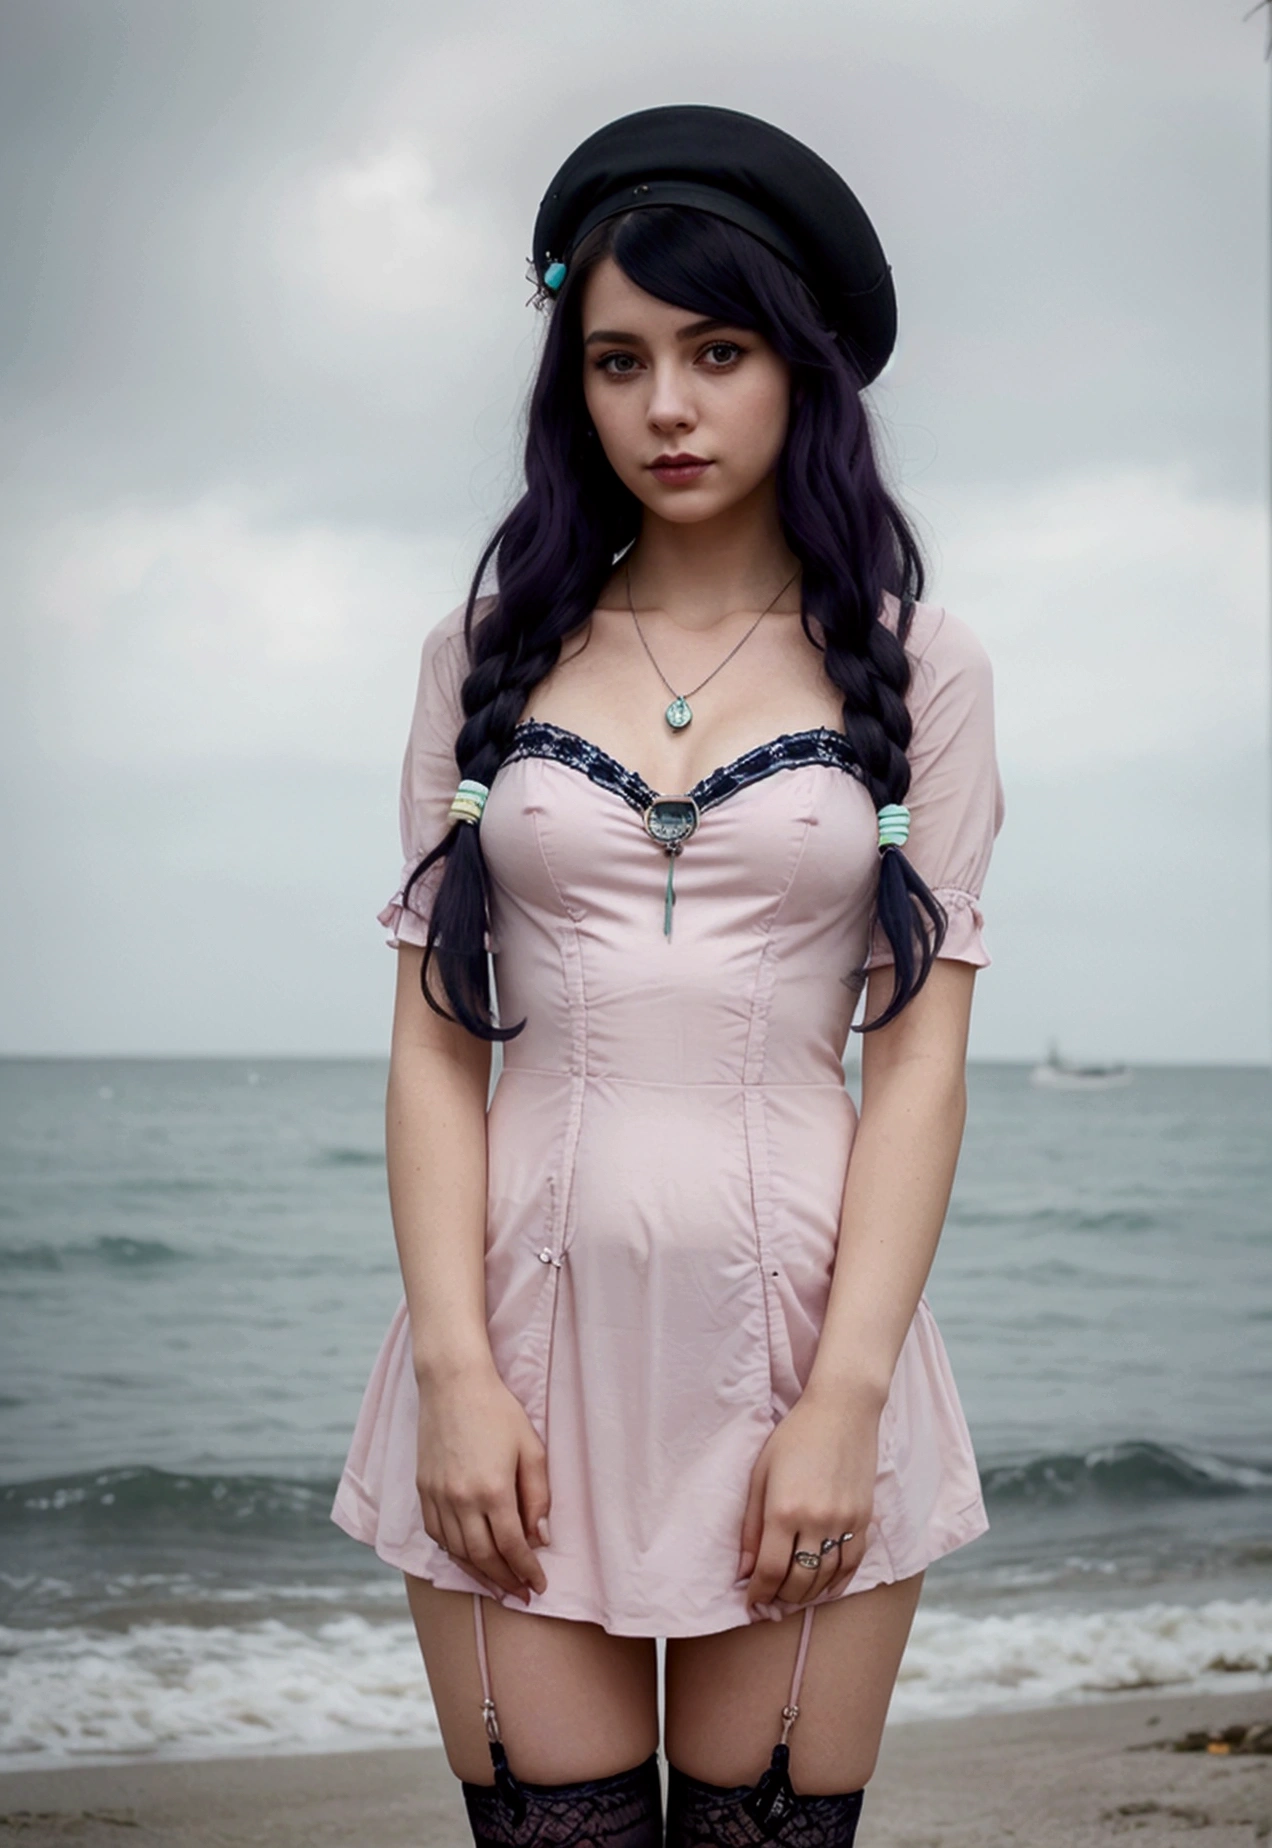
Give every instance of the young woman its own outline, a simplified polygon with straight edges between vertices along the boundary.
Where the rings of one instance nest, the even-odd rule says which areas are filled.
[[[846,184],[804,146],[762,122],[722,110],[677,106],[622,119],[585,141],[551,183],[536,224],[535,263],[550,320],[529,416],[525,492],[483,556],[468,603],[427,635],[403,782],[404,883],[382,916],[400,958],[387,1118],[390,1197],[406,1295],[372,1374],[334,1517],[403,1572],[447,1751],[478,1842],[648,1845],[662,1841],[655,1637],[666,1640],[667,1842],[850,1844],[927,1564],[987,1527],[972,1449],[939,1333],[922,1293],[948,1202],[963,1125],[965,1049],[974,973],[985,962],[978,898],[1001,814],[987,657],[967,627],[922,597],[919,551],[877,471],[861,393],[891,352],[895,323],[890,273],[869,223]],[[844,1086],[842,1056],[864,986],[861,1120]],[[492,1042],[504,1061],[490,1097]]]

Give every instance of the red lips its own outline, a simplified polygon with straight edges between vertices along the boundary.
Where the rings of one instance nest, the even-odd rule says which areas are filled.
[[[668,484],[686,484],[698,480],[712,464],[706,459],[687,452],[674,455],[662,455],[649,465],[650,471],[661,481]]]

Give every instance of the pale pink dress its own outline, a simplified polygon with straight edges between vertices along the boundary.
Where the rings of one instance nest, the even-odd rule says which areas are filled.
[[[491,788],[480,832],[494,883],[491,943],[501,1021],[528,1023],[507,1045],[488,1113],[487,1315],[494,1362],[546,1445],[552,1499],[545,1590],[528,1608],[634,1636],[693,1637],[753,1621],[735,1576],[749,1473],[768,1435],[798,1398],[813,1361],[831,1278],[845,1177],[857,1117],[841,1063],[870,943],[878,861],[875,807],[845,756],[842,734],[824,727],[792,734],[695,785],[702,821],[677,858],[672,937],[663,934],[667,854],[645,831],[639,807],[652,793],[628,770],[558,727],[524,723]],[[944,956],[986,965],[978,900],[1004,803],[995,760],[990,662],[971,630],[939,606],[918,605],[908,645],[914,661],[910,860],[948,908]],[[881,1422],[876,1493],[866,1553],[844,1596],[911,1575],[988,1527],[973,1450],[941,1337],[924,1298],[904,1341]],[[417,1401],[405,1304],[394,1317],[368,1384],[333,1511],[335,1521],[392,1565],[447,1589],[473,1591],[475,1582],[425,1535],[415,1489]],[[460,610],[427,635],[402,788],[402,836],[408,872],[442,835],[458,775],[453,749],[466,663]],[[392,944],[424,942],[432,874],[380,914]],[[888,960],[886,944],[875,940],[869,965]]]

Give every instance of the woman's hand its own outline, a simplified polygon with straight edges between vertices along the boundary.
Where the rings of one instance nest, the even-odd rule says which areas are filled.
[[[531,1587],[537,1594],[546,1590],[546,1577],[533,1549],[548,1543],[546,1523],[549,1495],[545,1449],[521,1404],[505,1385],[491,1362],[435,1380],[421,1380],[416,1480],[426,1533],[487,1590],[501,1589],[529,1603]]]
[[[826,1592],[840,1589],[854,1573],[866,1550],[868,1525],[872,1514],[877,1463],[879,1412],[807,1391],[770,1435],[754,1467],[742,1528],[739,1581],[750,1578],[746,1596],[751,1605],[766,1605],[776,1597],[800,1605]],[[793,1562],[795,1549],[818,1554],[821,1561],[816,1571]],[[837,1537],[850,1531],[854,1538],[820,1553],[823,1539]]]

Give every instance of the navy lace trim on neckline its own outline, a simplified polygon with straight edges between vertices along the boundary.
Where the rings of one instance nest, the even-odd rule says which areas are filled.
[[[687,793],[701,812],[719,803],[738,790],[779,770],[817,763],[836,766],[861,779],[862,769],[844,733],[824,726],[781,735],[751,749],[700,779]],[[624,766],[603,749],[571,731],[548,721],[523,720],[514,728],[514,741],[504,763],[527,757],[540,757],[563,763],[616,794],[641,813],[664,792],[654,791],[640,774]]]

